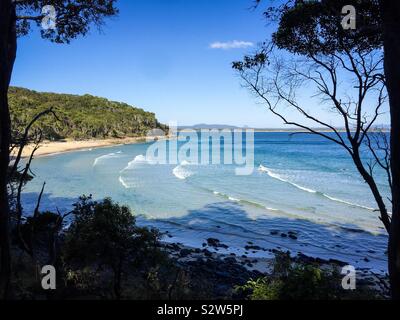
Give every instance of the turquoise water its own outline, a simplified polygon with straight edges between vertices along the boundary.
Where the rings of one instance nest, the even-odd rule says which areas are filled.
[[[266,249],[276,248],[291,251],[294,255],[299,252],[324,258],[336,258],[361,267],[371,267],[378,271],[386,270],[386,258],[385,254],[387,238],[381,224],[372,195],[346,153],[338,146],[318,136],[304,135],[291,135],[287,133],[255,133],[255,168],[252,174],[247,176],[235,176],[235,165],[196,165],[185,161],[178,165],[152,164],[144,160],[148,144],[136,144],[67,153],[35,159],[32,168],[37,177],[26,186],[24,193],[24,207],[27,212],[32,211],[43,182],[47,183],[41,209],[67,211],[80,194],[92,194],[97,199],[109,196],[119,203],[129,205],[138,217],[139,223],[154,226],[169,233],[165,240],[200,247],[208,237],[217,238],[229,246],[228,252],[257,257],[269,256],[269,251],[247,251],[243,248],[249,241]],[[384,195],[388,195],[389,191],[384,174],[378,171],[377,181]],[[297,239],[280,236],[290,231],[297,233]]]

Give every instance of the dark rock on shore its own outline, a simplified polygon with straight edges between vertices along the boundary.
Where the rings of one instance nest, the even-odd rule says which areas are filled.
[[[228,257],[224,258],[224,261],[230,263],[236,263],[237,261],[235,258],[231,257]]]
[[[184,248],[185,249],[181,249],[180,252],[180,257],[185,257],[191,254],[192,252],[192,250]]]
[[[246,245],[245,248],[247,250],[261,250],[262,248],[260,246],[254,245]]]
[[[218,246],[220,242],[218,239],[212,238],[208,238],[207,240],[207,244],[210,246]]]
[[[167,249],[169,249],[175,251],[180,251],[181,247],[177,244],[175,243],[171,243],[173,244],[168,244],[166,245]]]
[[[263,277],[269,275],[256,270],[251,270],[259,260],[250,258],[245,255],[239,257],[232,253],[225,255],[209,251],[207,248],[201,249],[186,248],[179,244],[165,244],[165,247],[176,262],[179,267],[190,276],[190,282],[189,287],[197,292],[201,288],[201,292],[216,299],[241,299],[245,298],[245,292],[236,292],[233,288],[244,284],[249,280]],[[318,267],[334,267],[341,268],[348,263],[335,259],[326,260],[318,257],[314,258],[298,252],[296,257],[291,257],[292,262],[303,264],[312,264]],[[359,285],[376,288],[381,288],[387,280],[384,276],[376,275],[370,272],[368,268],[360,269],[361,278],[357,280],[357,285]],[[219,240],[210,238],[207,242],[214,245],[220,245]],[[277,253],[282,251],[278,249],[269,249],[270,252]],[[257,247],[252,243],[245,247]],[[291,254],[287,250],[286,254]],[[379,289],[384,291],[386,289]]]
[[[330,258],[332,259],[329,259],[329,263],[334,264],[335,264],[342,267],[346,265],[347,265],[349,264],[340,260],[334,259]]]
[[[229,247],[226,245],[221,243],[220,240],[213,238],[208,238],[207,240],[207,244],[211,247],[218,248],[222,248],[226,249]]]
[[[224,259],[216,258],[210,258],[206,260],[202,259],[198,259],[194,261],[189,261],[183,266],[195,279],[193,280],[203,283],[206,281],[209,285],[208,289],[211,290],[216,299],[226,297],[228,292],[231,292],[232,298],[236,299],[240,299],[244,298],[240,294],[233,291],[233,288],[238,285],[242,285],[251,279],[255,279],[264,275],[257,271],[250,271],[246,268],[237,262],[235,258],[229,257]]]
[[[326,260],[318,257],[316,258],[311,257],[299,252],[295,258],[293,259],[296,261],[304,263],[312,263],[336,265],[342,267],[349,264],[343,261],[331,258],[332,259]]]

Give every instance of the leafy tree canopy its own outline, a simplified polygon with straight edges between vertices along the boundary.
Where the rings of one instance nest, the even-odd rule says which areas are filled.
[[[86,35],[89,31],[91,24],[100,27],[103,23],[103,19],[117,14],[118,10],[115,6],[116,0],[15,0],[16,5],[17,23],[17,32],[19,36],[27,35],[31,29],[32,25],[40,26],[44,18],[50,17],[50,13],[42,10],[49,5],[54,6],[55,20],[54,28],[40,29],[42,38],[50,40],[57,43],[69,43],[71,39],[75,39],[78,35]]]
[[[9,91],[9,102],[14,136],[23,131],[25,127],[34,116],[47,109],[52,108],[57,115],[59,121],[55,121],[53,116],[44,117],[37,121],[32,129],[40,129],[45,139],[54,140],[66,138],[79,139],[102,138],[115,138],[131,136],[144,136],[150,130],[158,128],[166,130],[165,126],[160,124],[153,113],[147,112],[142,109],[136,108],[124,103],[110,101],[106,99],[89,95],[77,96],[79,95],[47,93],[41,93],[22,88],[11,87]]]
[[[107,198],[99,202],[93,201],[91,197],[87,197],[83,196],[75,206],[73,213],[74,219],[66,233],[65,244],[66,257],[68,261],[74,261],[78,264],[98,263],[110,266],[115,270],[122,261],[129,261],[132,263],[138,263],[138,259],[143,258],[150,247],[155,247],[159,239],[158,231],[136,226],[136,220],[129,208],[118,204]]]
[[[322,53],[327,54],[349,50],[367,51],[372,49],[381,47],[383,43],[383,36],[381,18],[379,14],[379,5],[378,0],[364,0],[360,1],[348,0],[289,0],[283,4],[270,7],[265,11],[265,15],[268,20],[277,20],[278,24],[278,29],[273,35],[273,42],[278,48],[287,50],[291,52],[306,55]],[[347,5],[353,5],[356,10],[356,18],[357,26],[355,30],[344,30],[341,23],[343,19],[342,8]],[[262,2],[262,0],[257,0],[257,2]]]

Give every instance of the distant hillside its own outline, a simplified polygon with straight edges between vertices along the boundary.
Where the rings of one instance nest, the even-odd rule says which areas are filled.
[[[202,129],[237,129],[240,127],[230,125],[218,124],[205,124],[201,123],[203,124],[199,124],[187,126],[180,126],[179,128],[180,130],[189,129],[197,130]]]
[[[9,91],[9,100],[13,129],[20,130],[24,128],[35,115],[44,110],[53,107],[60,121],[56,121],[53,116],[47,116],[38,122],[36,126],[41,128],[45,139],[54,140],[66,138],[78,139],[103,138],[110,138],[136,136],[144,136],[148,130],[158,128],[165,129],[165,126],[159,123],[156,118],[154,113],[147,112],[124,103],[115,102],[102,98],[89,95],[77,96],[79,95],[47,93],[41,93],[22,88],[11,87]]]

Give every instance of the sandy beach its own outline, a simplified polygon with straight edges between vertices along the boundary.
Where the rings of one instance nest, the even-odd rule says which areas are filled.
[[[105,147],[110,146],[122,144],[130,144],[142,142],[146,141],[146,137],[127,137],[125,138],[105,139],[101,140],[97,139],[89,140],[84,140],[80,141],[72,140],[67,139],[62,141],[45,141],[41,143],[39,149],[35,153],[35,157],[39,157],[44,156],[55,154],[75,151],[88,149]],[[28,157],[31,155],[34,145],[29,145],[24,148],[22,155],[24,157]]]

